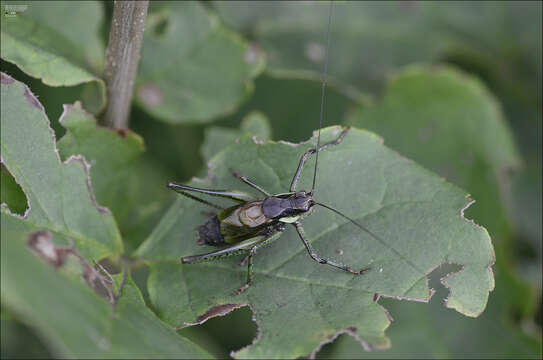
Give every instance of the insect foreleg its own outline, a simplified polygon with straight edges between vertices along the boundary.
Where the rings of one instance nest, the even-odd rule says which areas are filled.
[[[313,250],[311,246],[305,237],[305,233],[302,226],[299,222],[294,222],[293,224],[298,232],[299,236],[307,250],[311,258],[317,262],[321,264],[327,264],[329,265],[357,275],[363,274],[370,268],[365,268],[359,271],[355,270],[350,267],[345,265],[339,264],[328,259],[319,257]]]
[[[298,167],[294,177],[293,178],[291,184],[290,189],[291,193],[296,191],[296,186],[302,170],[308,157],[316,153],[315,149],[311,149],[304,153],[300,159]],[[318,148],[319,152],[326,148],[331,146],[340,144],[349,130],[349,126],[342,131],[338,138],[334,140],[324,144]]]
[[[257,190],[263,194],[269,197],[271,194],[258,185],[252,182],[247,178],[244,176],[240,175],[237,171],[233,170],[232,173],[234,176],[243,182]]]

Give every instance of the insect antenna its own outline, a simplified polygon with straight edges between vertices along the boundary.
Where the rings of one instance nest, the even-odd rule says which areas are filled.
[[[348,220],[356,226],[367,233],[386,247],[393,252],[404,261],[413,268],[422,274],[426,274],[420,268],[391,246],[386,243],[385,241],[368,229],[353,219],[344,214],[338,210],[331,207],[325,204],[313,201],[314,204],[321,206],[327,209],[332,211]]]
[[[333,1],[330,1],[330,5],[329,14],[327,34],[326,38],[324,67],[322,80],[321,99],[320,111],[319,122],[318,137],[317,144],[315,150],[316,154],[314,172],[312,188],[309,194],[313,195],[315,187],[316,182],[317,170],[319,151],[321,130],[323,121],[324,103],[326,82],[326,78],[328,61],[328,55],[331,23],[333,11]]]

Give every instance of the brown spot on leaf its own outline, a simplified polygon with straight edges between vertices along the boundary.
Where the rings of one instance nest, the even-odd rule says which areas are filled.
[[[199,325],[214,317],[227,315],[229,313],[234,310],[248,305],[247,303],[242,303],[240,304],[226,304],[214,306],[202,315],[197,317],[196,321],[191,323],[186,322],[176,327],[175,330],[178,330],[187,326]]]
[[[14,82],[15,80],[13,78],[6,74],[2,72],[0,78],[0,83],[3,84],[10,84]]]
[[[128,132],[126,131],[128,130],[122,129],[117,129],[116,131],[118,135],[120,135],[122,138],[126,138]]]
[[[69,247],[62,247],[56,246],[52,240],[52,233],[46,230],[32,233],[28,236],[27,244],[31,251],[39,257],[43,259],[56,268],[60,268],[65,264],[68,256],[73,256],[77,259],[81,266],[82,272],[82,277],[93,290],[99,295],[107,299],[113,306],[116,300],[112,290],[112,280],[109,274],[103,275],[100,270],[90,265],[86,259],[81,256],[75,247],[71,238]]]
[[[27,244],[28,246],[36,255],[45,260],[52,265],[56,267],[59,267],[63,265],[67,253],[66,253],[65,249],[61,249],[56,247],[52,240],[52,234],[48,231],[36,231],[38,232],[31,233],[28,239]]]
[[[137,93],[140,101],[147,106],[153,107],[161,105],[163,102],[163,95],[161,89],[157,85],[153,84],[145,84],[140,86]]]
[[[220,305],[212,307],[212,308],[202,315],[197,318],[197,323],[202,323],[206,321],[211,318],[218,316],[223,316],[240,307],[244,305],[236,304],[223,304],[225,305]]]

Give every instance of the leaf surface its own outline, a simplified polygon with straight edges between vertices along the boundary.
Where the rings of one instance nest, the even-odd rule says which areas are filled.
[[[252,92],[252,79],[258,75],[264,66],[264,58],[244,40],[221,25],[217,17],[209,13],[204,6],[196,2],[154,2],[150,8],[142,49],[142,55],[136,87],[136,98],[139,104],[145,111],[162,120],[173,124],[188,123],[205,123],[220,115],[232,112]]]
[[[92,1],[77,1],[73,2],[51,1],[47,2],[37,1],[25,2],[26,9],[15,17],[4,17],[1,26],[1,57],[5,60],[15,64],[23,71],[29,75],[40,79],[46,84],[52,86],[71,86],[87,83],[87,88],[82,94],[85,108],[94,113],[98,112],[105,106],[105,84],[99,76],[103,67],[104,45],[100,38],[99,28],[103,19],[103,10],[100,3]]]
[[[82,109],[80,102],[73,105],[65,105],[63,114],[60,119],[61,125],[66,129],[66,133],[58,142],[59,153],[62,159],[66,159],[73,155],[80,154],[91,164],[90,173],[94,191],[98,202],[109,208],[113,213],[122,233],[125,244],[135,248],[147,235],[151,229],[149,224],[154,222],[168,202],[169,195],[165,186],[167,179],[149,160],[142,156],[144,149],[143,139],[137,134],[129,130],[120,130],[116,131],[97,125],[96,121],[93,116]]]
[[[82,156],[73,156],[62,163],[57,151],[55,138],[41,104],[25,85],[2,73],[1,82],[1,98],[2,102],[1,117],[1,150],[2,162],[26,194],[28,201],[28,208],[24,216],[25,220],[34,226],[48,229],[73,240],[81,254],[88,259],[98,259],[111,254],[119,254],[123,248],[118,228],[109,210],[101,207],[96,203],[89,178],[89,166]]]
[[[370,265],[371,269],[363,276],[356,276],[313,262],[293,229],[289,227],[272,245],[259,249],[255,259],[255,284],[241,296],[233,295],[233,291],[245,282],[246,268],[237,266],[238,259],[223,259],[202,264],[179,265],[179,257],[207,252],[213,249],[196,245],[193,228],[206,222],[205,208],[192,200],[179,197],[137,253],[152,262],[148,286],[153,305],[161,318],[173,325],[201,322],[223,310],[249,305],[261,330],[254,344],[236,353],[237,358],[306,356],[331,336],[347,329],[358,336],[367,348],[384,348],[390,344],[383,333],[389,323],[386,312],[374,299],[375,294],[426,301],[430,295],[425,276],[442,263],[453,262],[464,265],[462,270],[449,276],[446,281],[452,292],[448,305],[466,315],[477,316],[482,312],[494,283],[491,267],[494,260],[491,242],[486,230],[462,218],[461,211],[469,201],[463,191],[383,146],[380,139],[373,134],[352,127],[341,144],[323,151],[319,157],[316,200],[334,207],[354,218],[380,237],[380,241],[361,231],[337,215],[320,208],[302,221],[308,238],[318,254],[360,268]],[[287,191],[301,155],[316,144],[315,135],[309,142],[298,145],[279,143],[256,144],[247,136],[217,154],[209,163],[209,176],[205,179],[195,179],[190,183],[196,187],[251,190],[232,176],[229,169],[235,169],[270,192],[277,193]],[[304,168],[298,189],[311,188],[313,161]],[[338,126],[324,129],[322,136],[323,143],[335,139],[341,130]]]
[[[80,279],[67,277],[50,265],[32,253],[27,245],[30,237],[36,232],[36,227],[28,221],[10,216],[3,207],[1,211],[2,223],[1,251],[2,261],[2,303],[10,308],[38,329],[41,337],[47,341],[56,356],[85,358],[90,357],[108,358],[120,357],[199,358],[210,358],[209,354],[186,339],[178,335],[155,316],[145,305],[137,287],[129,278],[116,305],[114,311],[111,305],[95,293]]]

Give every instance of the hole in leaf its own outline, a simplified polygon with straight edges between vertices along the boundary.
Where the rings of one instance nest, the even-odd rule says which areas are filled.
[[[2,163],[0,173],[0,203],[5,203],[8,207],[11,212],[23,216],[27,208],[27,204],[26,197],[19,184],[17,184],[15,180]]]
[[[257,334],[257,325],[252,319],[252,312],[248,306],[244,306],[224,316],[220,316],[209,319],[201,325],[187,327],[179,330],[179,334],[186,337],[207,350],[213,355],[218,358],[230,358],[230,352],[238,350],[252,343]]]

